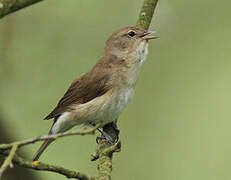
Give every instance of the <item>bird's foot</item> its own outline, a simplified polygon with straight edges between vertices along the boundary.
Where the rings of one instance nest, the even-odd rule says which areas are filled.
[[[114,143],[113,139],[111,138],[109,134],[108,134],[104,131],[102,129],[98,128],[97,130],[101,133],[101,136],[97,136],[96,141],[98,144],[100,140],[106,139],[110,145],[113,145]]]

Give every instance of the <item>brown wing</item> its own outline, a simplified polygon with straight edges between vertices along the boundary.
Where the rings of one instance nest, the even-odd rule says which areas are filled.
[[[92,100],[93,99],[106,93],[109,89],[110,88],[108,82],[109,78],[109,74],[105,72],[98,72],[94,71],[94,72],[90,71],[74,81],[72,83],[67,91],[64,95],[62,99],[58,102],[58,104],[55,108],[49,115],[44,118],[46,120],[53,118],[56,118],[64,112],[70,109],[71,104],[82,104]],[[93,73],[94,75],[91,74]]]

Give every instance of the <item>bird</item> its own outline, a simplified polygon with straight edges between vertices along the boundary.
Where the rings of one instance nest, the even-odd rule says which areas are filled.
[[[54,119],[53,123],[48,134],[52,135],[68,131],[70,129],[75,126],[82,125],[87,126],[94,126],[100,124],[107,125],[105,124],[113,123],[116,129],[118,129],[116,125],[118,119],[120,115],[130,102],[134,95],[134,90],[141,67],[148,53],[148,44],[149,40],[158,38],[155,36],[150,36],[154,32],[133,26],[129,26],[117,30],[107,40],[101,57],[97,63],[93,66],[91,70],[82,75],[72,82],[70,86],[64,95],[59,101],[56,107],[44,118],[45,120]],[[49,139],[44,141],[34,156],[32,161],[37,161],[48,146],[55,139]],[[110,136],[101,129],[100,131],[110,142]]]

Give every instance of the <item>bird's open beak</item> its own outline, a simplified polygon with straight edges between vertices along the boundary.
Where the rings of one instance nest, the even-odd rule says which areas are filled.
[[[153,39],[157,39],[159,37],[155,36],[152,35],[151,37],[150,35],[156,32],[154,31],[147,31],[141,35],[139,36],[148,41],[149,40]]]

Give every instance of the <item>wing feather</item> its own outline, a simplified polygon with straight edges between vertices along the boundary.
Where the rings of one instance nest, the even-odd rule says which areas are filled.
[[[108,72],[96,72],[90,71],[79,78],[73,81],[69,88],[59,102],[52,112],[44,118],[46,120],[54,118],[56,118],[62,114],[63,112],[70,111],[70,106],[74,104],[83,104],[88,102],[97,97],[102,95],[106,93],[110,88],[108,81],[110,77]],[[92,74],[93,73],[97,76],[93,76]]]

